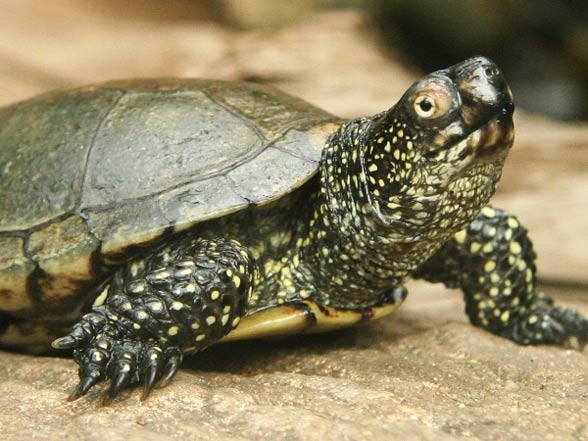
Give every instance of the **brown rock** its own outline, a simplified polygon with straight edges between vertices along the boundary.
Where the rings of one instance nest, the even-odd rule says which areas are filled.
[[[329,334],[299,337],[281,342],[251,342],[213,347],[187,361],[171,386],[156,390],[146,402],[140,402],[138,389],[125,392],[109,407],[101,407],[101,385],[74,404],[65,402],[66,394],[74,387],[76,366],[72,360],[0,353],[0,424],[4,439],[17,440],[38,437],[45,439],[123,440],[156,439],[242,440],[255,439],[288,440],[387,440],[391,439],[424,440],[494,439],[503,440],[588,439],[586,413],[588,357],[575,351],[544,347],[521,347],[466,324],[459,294],[416,283],[406,305],[396,315],[371,324]]]

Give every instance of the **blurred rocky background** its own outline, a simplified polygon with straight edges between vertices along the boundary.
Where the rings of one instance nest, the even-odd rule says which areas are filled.
[[[586,2],[535,0],[429,0],[48,0],[0,0],[0,106],[49,90],[122,77],[186,76],[255,81],[272,84],[345,118],[374,113],[391,106],[420,73],[440,68],[476,54],[488,55],[501,65],[515,91],[517,136],[495,204],[515,212],[529,228],[537,248],[543,289],[562,301],[588,313],[588,138],[587,109],[588,31]],[[321,336],[303,337],[282,342],[254,342],[213,348],[187,362],[176,381],[141,404],[133,390],[109,407],[101,408],[98,391],[71,405],[63,400],[76,383],[73,360],[0,353],[0,436],[4,439],[196,439],[445,440],[470,439],[507,440],[587,440],[588,356],[575,351],[549,347],[523,348],[468,326],[459,292],[414,282],[406,305],[399,313],[378,323]]]

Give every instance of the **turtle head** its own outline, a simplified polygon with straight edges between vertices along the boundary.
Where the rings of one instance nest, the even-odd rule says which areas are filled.
[[[366,176],[365,183],[370,204],[380,221],[389,224],[403,224],[412,229],[417,236],[461,229],[483,207],[494,192],[501,173],[503,163],[514,138],[512,118],[514,107],[510,90],[499,68],[485,57],[475,57],[443,70],[431,73],[412,85],[393,108],[374,117],[366,132],[363,153],[363,172]]]

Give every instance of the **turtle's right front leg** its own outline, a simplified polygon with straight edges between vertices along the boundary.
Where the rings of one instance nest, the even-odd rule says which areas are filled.
[[[172,378],[181,363],[183,355],[201,350],[217,341],[237,326],[245,311],[254,281],[255,265],[250,252],[236,241],[224,240],[197,240],[187,245],[181,243],[139,261],[132,262],[117,271],[110,283],[96,301],[92,311],[84,316],[68,335],[54,341],[52,346],[58,349],[74,348],[74,356],[79,366],[80,382],[68,399],[74,400],[83,395],[100,380],[111,379],[112,383],[104,400],[109,403],[126,385],[144,382],[143,400],[156,383],[165,384]]]

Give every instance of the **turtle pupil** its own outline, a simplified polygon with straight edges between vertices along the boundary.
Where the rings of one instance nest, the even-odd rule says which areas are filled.
[[[428,112],[432,109],[433,105],[429,99],[425,98],[419,104],[419,106],[423,112]]]

